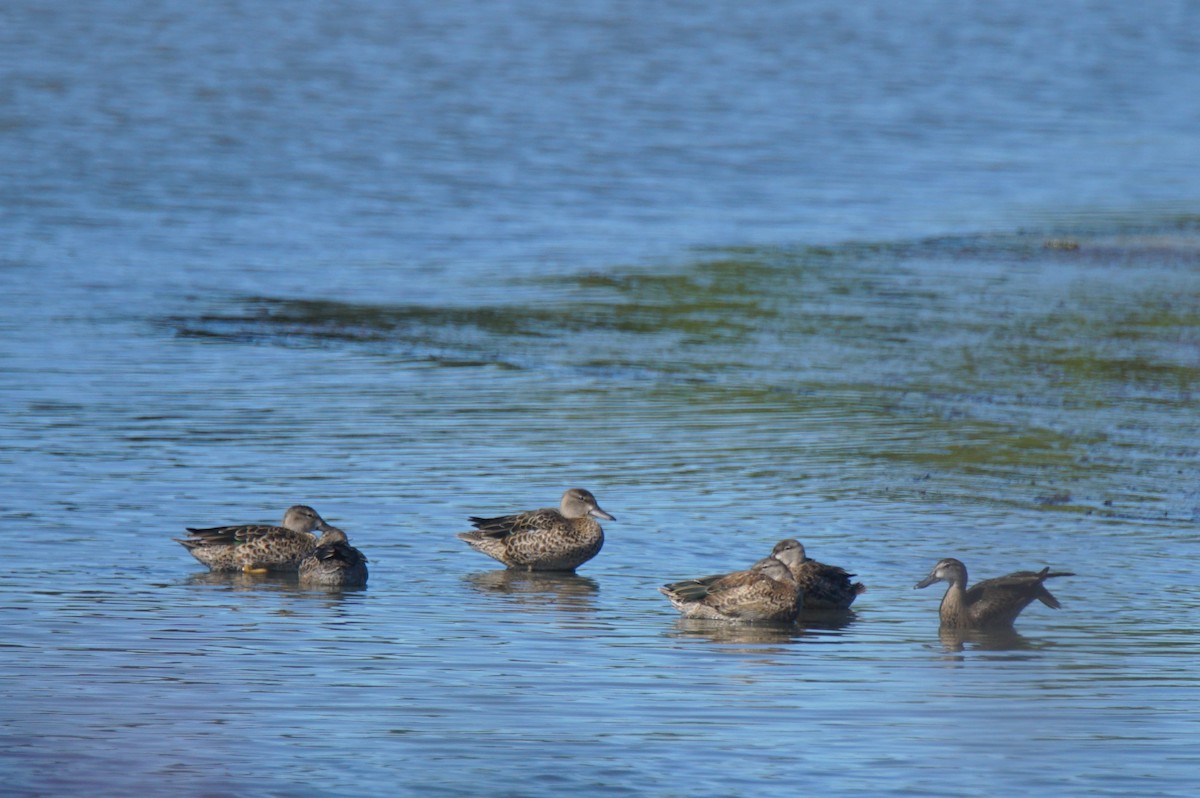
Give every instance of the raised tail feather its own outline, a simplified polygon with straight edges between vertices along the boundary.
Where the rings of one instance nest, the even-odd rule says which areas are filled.
[[[1061,604],[1057,598],[1052,594],[1042,585],[1037,597],[1040,602],[1049,607],[1056,609],[1061,609]],[[1041,581],[1050,578],[1068,576],[1073,576],[1076,574],[1069,572],[1058,572],[1050,573],[1047,566],[1038,575]]]

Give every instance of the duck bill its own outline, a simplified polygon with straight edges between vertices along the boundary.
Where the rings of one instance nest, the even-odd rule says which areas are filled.
[[[925,588],[940,580],[939,579],[936,574],[931,574],[915,585],[913,589],[918,589]]]
[[[615,517],[601,509],[601,508],[597,506],[589,511],[589,515],[603,520],[616,521]]]

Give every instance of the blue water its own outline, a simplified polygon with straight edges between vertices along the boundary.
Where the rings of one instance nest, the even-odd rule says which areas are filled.
[[[0,6],[0,512],[5,568],[0,571],[0,777],[12,795],[790,795],[807,790],[885,795],[1193,795],[1200,786],[1196,557],[1200,556],[1200,333],[1200,7],[1190,4],[739,3],[736,7],[619,3],[33,3]],[[654,589],[666,581],[748,566],[783,537],[800,537],[814,557],[848,567],[870,586],[851,618],[779,630],[687,624]],[[311,503],[371,558],[370,586],[341,594],[302,590],[286,579],[209,577],[172,539],[186,526],[274,520],[293,502]],[[509,575],[453,538],[468,518],[548,505],[570,486],[588,487],[614,516],[604,551],[574,578]],[[960,556],[976,579],[1046,565],[1078,574],[1052,586],[1064,608],[1030,607],[1010,637],[958,640],[937,634],[937,589],[911,590],[938,558]]]

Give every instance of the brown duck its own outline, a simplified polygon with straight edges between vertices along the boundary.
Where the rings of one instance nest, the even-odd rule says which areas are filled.
[[[258,524],[186,529],[190,535],[184,539],[177,539],[197,560],[218,572],[297,572],[300,562],[317,547],[318,543],[312,531],[316,529],[324,530],[329,527],[316,511],[309,506],[297,505],[291,507],[285,512],[281,526]]]
[[[477,530],[456,534],[474,549],[497,560],[510,568],[532,571],[572,571],[595,556],[601,550],[604,540],[602,526],[594,519],[615,520],[613,516],[601,509],[592,493],[582,488],[572,488],[563,494],[558,509],[548,508],[492,518],[473,517],[469,519]]]
[[[867,590],[865,584],[851,582],[852,574],[839,567],[808,559],[803,545],[794,539],[780,541],[775,547],[771,555],[778,557],[784,550],[795,550],[797,554],[791,560],[798,563],[790,569],[803,594],[803,605],[806,610],[825,610],[848,609],[856,597]]]
[[[347,536],[343,530],[327,525],[323,535],[317,542],[316,548],[299,563],[298,570],[300,584],[327,587],[353,587],[365,585],[368,579],[367,558],[356,548],[349,544]]]
[[[938,581],[947,581],[949,585],[941,603],[939,613],[942,626],[952,628],[1010,627],[1023,609],[1035,600],[1057,610],[1061,604],[1044,586],[1044,581],[1049,578],[1075,575],[1069,572],[1051,572],[1047,566],[1039,572],[1022,571],[982,581],[967,589],[967,569],[961,561],[953,558],[939,560],[927,578],[915,585],[914,589],[924,588]]]
[[[795,548],[784,548],[776,555],[762,559],[747,570],[672,583],[658,588],[685,617],[703,619],[754,622],[775,622],[790,623],[796,619],[804,599],[790,568],[799,563]]]

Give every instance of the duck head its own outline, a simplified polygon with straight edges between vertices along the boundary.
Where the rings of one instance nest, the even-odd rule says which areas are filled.
[[[913,589],[919,589],[927,587],[939,581],[944,581],[952,583],[959,583],[965,585],[967,577],[966,566],[960,561],[953,558],[945,558],[938,562],[927,577],[915,585]]]
[[[560,511],[565,518],[581,518],[587,516],[607,520],[616,520],[615,517],[600,508],[593,494],[589,490],[578,488],[572,488],[563,494],[560,504]]]

